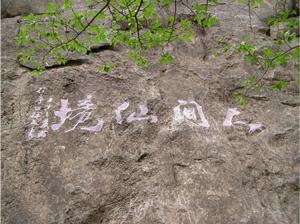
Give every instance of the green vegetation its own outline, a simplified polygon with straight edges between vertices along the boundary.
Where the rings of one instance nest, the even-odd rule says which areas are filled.
[[[38,15],[29,15],[24,17],[17,38],[18,45],[28,46],[28,50],[20,52],[20,60],[24,62],[32,61],[37,71],[47,66],[47,60],[54,56],[59,64],[63,64],[67,63],[66,58],[68,52],[73,52],[84,54],[89,52],[92,45],[97,45],[101,43],[107,43],[113,46],[118,45],[124,45],[128,47],[133,51],[128,56],[137,62],[137,64],[144,66],[148,64],[147,59],[142,56],[144,51],[154,47],[163,46],[171,42],[188,41],[192,39],[195,35],[191,30],[191,24],[196,23],[203,29],[212,27],[218,20],[208,12],[209,6],[205,5],[195,4],[194,9],[191,9],[194,16],[190,19],[177,19],[177,0],[111,0],[99,1],[87,0],[86,2],[88,9],[80,12],[73,9],[73,4],[72,0],[65,0],[62,7],[58,4],[54,2],[50,3],[48,9],[44,14]],[[174,10],[173,15],[169,15],[165,18],[158,17],[157,8],[170,8],[173,4]],[[162,56],[161,62],[169,63],[173,61],[171,55],[167,53]],[[43,55],[34,61],[33,55]],[[212,3],[217,4],[215,0]]]
[[[98,71],[104,73],[109,73],[113,71],[114,65],[111,63],[107,64],[105,64],[100,66],[99,68],[98,66]]]
[[[23,17],[17,37],[17,44],[25,49],[20,51],[19,60],[24,63],[30,63],[34,65],[33,73],[37,76],[46,69],[48,61],[51,59],[62,65],[66,64],[69,53],[87,54],[91,51],[91,47],[103,43],[113,46],[120,45],[127,46],[130,50],[128,55],[129,59],[134,60],[139,66],[147,67],[149,62],[144,53],[151,48],[166,46],[170,43],[187,42],[192,40],[196,35],[192,26],[197,26],[203,33],[208,32],[211,27],[218,23],[218,18],[210,13],[210,7],[220,3],[216,0],[207,0],[205,4],[196,3],[191,7],[178,0],[86,0],[86,10],[74,10],[73,0],[64,0],[63,6],[52,1],[45,13],[38,15],[31,14]],[[293,65],[297,67],[300,75],[299,57],[300,49],[299,44],[295,44],[297,36],[296,32],[299,27],[299,21],[293,17],[297,12],[285,10],[277,16],[269,19],[268,24],[280,27],[283,23],[285,28],[279,31],[278,36],[273,45],[259,49],[248,36],[235,49],[236,54],[242,54],[245,58],[245,62],[259,68],[263,72],[259,74],[254,74],[244,84],[243,90],[236,93],[235,98],[242,105],[248,104],[247,95],[249,91],[257,91],[261,88],[263,79],[268,72],[276,67]],[[214,56],[225,54],[232,48],[232,44],[224,37],[220,42],[224,47],[222,51],[212,51]],[[249,11],[249,16],[252,9],[260,6],[264,0],[248,0],[240,4],[247,4]],[[168,52],[164,52],[159,62],[163,64],[170,64],[174,62],[173,56]],[[178,4],[188,7],[191,16],[178,17]],[[281,90],[288,86],[286,82],[280,80],[276,83],[271,85],[269,90]],[[113,70],[113,64],[106,64],[99,67],[99,72],[107,73]],[[158,12],[167,8],[171,13],[165,17],[160,16]]]
[[[242,104],[248,104],[247,95],[248,91],[253,91],[258,92],[262,86],[262,82],[264,78],[270,70],[274,70],[279,66],[287,67],[291,65],[295,67],[297,71],[297,76],[298,78],[297,83],[299,83],[300,73],[300,46],[297,40],[297,35],[296,33],[299,28],[299,19],[292,17],[297,13],[294,11],[284,11],[276,17],[273,17],[268,20],[269,25],[278,26],[278,34],[276,40],[274,40],[274,45],[258,50],[255,44],[251,43],[251,38],[247,36],[247,40],[240,43],[236,51],[245,55],[245,62],[252,65],[257,66],[262,70],[262,73],[254,75],[252,75],[250,79],[245,82],[243,90],[236,94],[236,100]],[[269,88],[271,90],[281,90],[288,86],[288,83],[282,80],[278,80],[275,84],[271,84]],[[280,25],[284,25],[284,29],[280,30]]]

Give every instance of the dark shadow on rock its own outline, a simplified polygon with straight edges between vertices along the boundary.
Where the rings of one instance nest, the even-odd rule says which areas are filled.
[[[66,64],[62,65],[58,64],[50,65],[51,66],[46,66],[44,67],[48,70],[59,68],[61,67],[72,66],[79,66],[84,64],[88,64],[90,63],[88,59],[70,59],[72,60],[68,60]],[[34,68],[21,63],[19,63],[21,67],[23,67],[31,71],[35,70]]]
[[[108,45],[92,46],[90,51],[87,53],[88,55],[92,53],[97,53],[107,50],[115,51],[117,50],[116,48],[112,46],[107,44]]]

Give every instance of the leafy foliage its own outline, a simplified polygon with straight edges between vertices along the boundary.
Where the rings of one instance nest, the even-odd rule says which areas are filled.
[[[101,66],[99,66],[97,70],[102,73],[109,73],[113,71],[114,67],[115,66],[111,63],[107,63],[109,64],[105,64]]]
[[[280,80],[281,81],[278,81],[273,85],[270,86],[270,89],[273,90],[281,90],[286,87],[287,87],[288,83],[284,81]]]
[[[201,29],[203,34],[218,23],[218,19],[210,13],[210,7],[218,4],[218,0],[207,0],[205,4],[195,3],[192,7],[179,0],[86,0],[87,10],[75,11],[73,0],[64,0],[62,6],[52,1],[45,13],[38,15],[31,14],[23,17],[16,40],[18,45],[24,49],[19,52],[19,61],[23,63],[31,63],[34,68],[33,74],[37,76],[45,70],[50,60],[63,65],[67,63],[69,54],[86,54],[90,52],[92,47],[103,43],[113,46],[120,45],[127,46],[130,50],[128,54],[129,59],[134,60],[138,66],[147,67],[150,61],[143,54],[150,49],[156,47],[163,48],[171,42],[178,43],[182,41],[187,42],[193,40],[196,35],[194,27]],[[262,86],[264,77],[270,70],[275,69],[279,66],[296,66],[300,84],[300,46],[296,43],[297,37],[296,32],[299,27],[299,21],[293,17],[296,12],[285,10],[277,16],[269,19],[268,23],[273,26],[278,26],[278,36],[273,45],[261,48],[255,45],[248,35],[233,49],[234,45],[224,37],[219,40],[219,44],[223,46],[223,51],[212,50],[213,57],[233,51],[244,56],[246,63],[255,66],[261,70],[261,74],[254,74],[244,83],[242,91],[236,92],[235,97],[238,103],[245,105],[249,102],[247,98],[250,91],[258,92]],[[239,0],[243,4],[247,4],[251,23],[251,10],[260,6],[264,0]],[[163,50],[160,60],[160,64],[170,64],[174,62],[174,57],[168,52]],[[283,90],[289,83],[280,80],[268,87],[272,90]],[[188,9],[192,16],[179,17],[177,10],[179,4]],[[98,72],[108,73],[113,70],[113,64],[104,64],[98,68]],[[162,17],[159,11],[167,9],[172,12],[168,16]],[[283,24],[285,29],[279,29]]]
[[[280,66],[284,67],[291,66],[295,66],[298,73],[298,77],[300,77],[300,46],[297,42],[297,35],[296,33],[299,28],[299,21],[292,17],[296,13],[293,11],[284,11],[276,17],[273,17],[268,20],[268,23],[273,26],[278,26],[279,34],[273,46],[268,46],[258,50],[258,48],[255,44],[251,43],[251,38],[247,37],[247,40],[240,43],[237,48],[237,52],[243,54],[245,57],[245,62],[259,67],[262,71],[262,73],[257,75],[252,76],[245,82],[243,90],[236,93],[235,99],[242,105],[249,102],[246,100],[248,92],[253,91],[258,92],[263,85],[263,80],[264,78],[270,70],[274,70]],[[269,89],[272,90],[282,90],[288,86],[288,82],[281,80],[279,80],[274,83],[270,84]],[[285,29],[279,30],[279,25],[283,25]]]
[[[173,63],[174,60],[172,56],[168,51],[166,54],[165,52],[164,56],[163,54],[160,60],[160,63],[163,64],[169,64]]]
[[[88,0],[86,2],[88,9],[83,11],[76,11],[73,7],[73,0],[64,0],[62,7],[58,4],[54,2],[50,3],[48,9],[44,14],[38,15],[29,15],[24,17],[16,39],[18,44],[30,50],[22,50],[19,55],[19,60],[25,63],[32,62],[36,70],[44,70],[49,60],[53,59],[60,64],[66,64],[69,53],[87,54],[91,49],[91,46],[98,45],[102,43],[106,43],[113,46],[118,45],[124,45],[131,49],[129,54],[129,58],[135,61],[138,65],[146,67],[149,63],[147,59],[143,57],[143,53],[148,50],[155,47],[162,47],[171,42],[190,41],[196,35],[190,30],[192,23],[198,24],[199,28],[204,29],[208,29],[218,22],[217,18],[213,16],[209,13],[209,4],[203,6],[199,4],[195,4],[192,10],[194,17],[179,19],[177,14],[178,0],[106,0],[102,1]],[[164,19],[160,16],[159,11],[166,8],[173,8],[173,14]],[[160,63],[173,63],[173,58],[170,53],[162,54]],[[216,0],[206,2],[216,4]]]

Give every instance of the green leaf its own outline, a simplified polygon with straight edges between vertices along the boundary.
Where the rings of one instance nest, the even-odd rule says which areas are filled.
[[[170,24],[171,25],[174,21],[175,20],[174,16],[167,16],[166,18],[168,22],[168,24]]]
[[[256,46],[249,44],[243,41],[238,45],[237,50],[240,53],[246,53],[250,55],[254,55],[254,53],[256,50]]]
[[[261,6],[263,2],[263,0],[251,0],[250,3],[251,8],[257,8]]]
[[[40,77],[41,75],[45,70],[45,68],[41,68],[43,67],[36,69],[31,72],[34,77]]]
[[[229,43],[227,43],[225,47],[223,49],[223,53],[227,53],[231,48],[233,46]]]
[[[113,71],[114,65],[111,63],[107,64],[105,64],[98,67],[97,71],[100,72],[105,73],[109,73]]]
[[[183,41],[188,42],[195,38],[195,33],[193,32],[187,31],[182,34],[184,35],[181,35],[182,40],[185,40]]]
[[[234,97],[238,104],[242,105],[243,106],[247,105],[249,102],[250,101],[239,92],[237,93],[236,93]]]
[[[31,61],[32,59],[32,58],[28,53],[27,51],[23,50],[22,49],[19,53],[19,60],[24,63],[27,63]]]
[[[145,68],[146,67],[148,67],[149,63],[149,61],[145,58],[141,56],[141,52],[137,51],[129,51],[128,55],[129,59],[134,60],[136,63],[138,65]]]
[[[212,49],[212,55],[214,58],[219,56],[220,54],[220,52],[216,49]]]
[[[207,7],[203,5],[201,5],[197,3],[197,5],[196,3],[194,7],[196,14],[197,12],[197,14],[202,12],[203,11],[207,9]]]
[[[272,17],[268,19],[267,18],[267,23],[272,26],[273,25],[277,25],[281,22],[280,21],[278,18]]]
[[[219,22],[219,21],[216,17],[212,16],[209,16],[206,23],[206,27],[210,28]]]
[[[191,21],[187,19],[184,19],[180,21],[180,24],[184,31],[186,31],[190,30],[191,26]]]
[[[47,13],[52,14],[58,14],[60,11],[60,5],[54,2],[50,2],[48,5]]]
[[[161,0],[161,1],[164,7],[165,6],[170,6],[173,2],[175,0]]]
[[[154,5],[151,5],[147,6],[147,7],[143,12],[143,16],[147,19],[148,19],[153,15],[155,7]]]
[[[269,59],[273,57],[274,54],[272,49],[269,47],[267,47],[263,49],[263,55],[264,57]]]
[[[219,2],[219,0],[211,0],[211,2],[213,5],[217,5]]]
[[[274,91],[278,90],[281,90],[289,85],[288,84],[288,83],[284,81],[280,80],[281,81],[278,81],[273,85],[270,86],[271,91],[272,90],[276,90]]]
[[[244,89],[248,90],[246,89],[248,89],[255,84],[257,79],[256,75],[252,75],[243,85]]]
[[[73,6],[73,1],[71,0],[64,0],[63,7],[64,10],[67,10],[72,8]]]
[[[284,44],[284,41],[280,39],[278,40],[276,40],[275,44],[280,47],[281,46]]]
[[[174,57],[173,59],[172,55],[168,52],[166,53],[165,54],[161,56],[160,60],[160,64],[170,64],[174,62]]]
[[[299,60],[300,58],[300,47],[298,47],[294,49],[291,53],[292,59],[295,60]]]

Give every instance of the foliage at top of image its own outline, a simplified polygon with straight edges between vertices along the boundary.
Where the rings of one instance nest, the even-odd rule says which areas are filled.
[[[150,62],[143,54],[150,49],[157,47],[163,48],[171,43],[188,42],[196,38],[195,27],[205,33],[212,27],[218,23],[218,18],[210,13],[210,7],[218,5],[218,0],[208,0],[202,4],[195,2],[192,6],[183,0],[85,0],[86,8],[77,9],[71,0],[64,0],[62,5],[51,1],[46,12],[38,15],[31,14],[23,17],[16,40],[18,45],[22,47],[19,53],[19,61],[26,64],[30,63],[35,76],[41,74],[49,65],[50,61],[63,65],[67,63],[70,54],[86,54],[90,52],[92,47],[104,44],[112,46],[125,46],[130,49],[128,58],[135,61],[140,67],[147,67]],[[223,47],[223,51],[212,50],[212,55],[217,56],[228,53],[233,48],[234,53],[243,55],[246,63],[250,64],[259,68],[262,74],[254,74],[244,83],[242,91],[236,92],[235,97],[238,103],[244,105],[248,103],[248,93],[252,91],[257,92],[263,85],[264,78],[269,71],[278,67],[292,65],[296,67],[299,75],[299,58],[300,48],[297,42],[297,28],[299,31],[299,20],[295,19],[296,12],[285,10],[276,16],[269,18],[268,22],[269,26],[278,26],[278,36],[273,45],[259,49],[249,35],[237,45],[229,42],[225,37],[219,42]],[[251,10],[259,7],[263,4],[263,0],[240,0],[241,4],[245,4],[248,8],[251,28]],[[158,63],[163,64],[175,63],[175,59],[170,52],[164,50]],[[286,82],[280,80],[268,87],[272,90],[281,90],[288,86]],[[99,66],[98,71],[104,73],[112,72],[114,67],[111,63]],[[183,17],[178,15],[179,6],[187,8],[190,12],[190,16]],[[161,11],[170,13],[163,18]],[[284,24],[284,29],[279,28]],[[280,0],[278,0],[278,4],[282,4]]]
[[[248,104],[247,95],[250,91],[258,92],[263,85],[263,81],[267,74],[272,70],[274,70],[280,66],[285,67],[292,66],[297,73],[297,82],[299,85],[300,77],[300,51],[299,38],[297,38],[297,29],[299,33],[299,19],[295,18],[296,12],[292,11],[286,10],[274,17],[269,18],[268,23],[273,26],[277,27],[278,34],[272,46],[267,46],[257,50],[257,46],[253,42],[249,36],[237,46],[237,52],[243,54],[245,57],[245,62],[252,65],[257,66],[263,71],[259,74],[252,75],[244,84],[243,90],[236,94],[236,100],[244,104]],[[274,83],[270,84],[269,89],[272,90],[282,90],[288,86],[288,82],[282,80],[278,80]]]
[[[25,63],[31,62],[34,66],[35,70],[42,70],[46,67],[49,60],[55,60],[58,64],[63,64],[67,63],[68,54],[73,53],[86,54],[91,50],[91,46],[106,43],[112,46],[120,45],[124,45],[131,49],[130,58],[136,61],[137,64],[144,66],[148,64],[147,59],[142,57],[142,53],[154,47],[163,46],[171,42],[188,41],[192,39],[196,34],[191,30],[192,23],[198,24],[200,28],[204,30],[211,27],[218,22],[218,19],[209,13],[209,3],[217,4],[217,0],[207,1],[207,5],[195,4],[193,8],[189,8],[193,14],[193,18],[188,18],[178,19],[177,9],[179,4],[178,0],[106,0],[102,1],[86,0],[86,9],[78,11],[74,10],[73,0],[64,0],[63,6],[53,2],[50,3],[46,12],[40,15],[35,15],[31,14],[23,17],[17,38],[17,44],[21,46],[26,46],[26,50],[22,50],[19,56],[19,60]],[[167,8],[173,9],[173,13],[165,18],[159,17],[159,12]],[[168,63],[172,60],[170,55],[163,55],[160,61]]]

